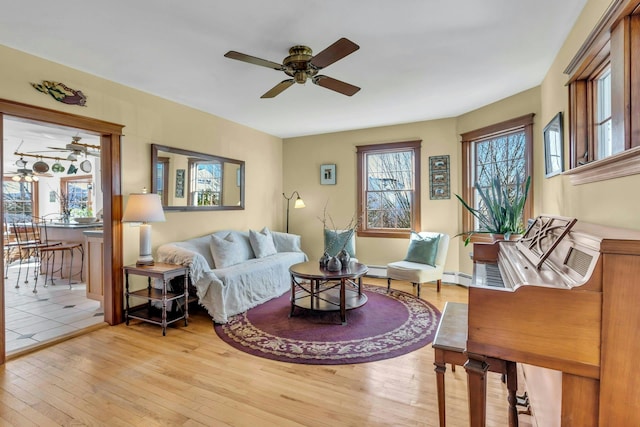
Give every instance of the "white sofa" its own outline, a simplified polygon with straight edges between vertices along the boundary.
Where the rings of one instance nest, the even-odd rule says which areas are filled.
[[[207,235],[183,241],[164,244],[158,248],[158,261],[188,266],[190,270],[190,280],[196,290],[199,303],[205,307],[215,323],[226,323],[228,318],[281,295],[290,289],[290,278],[289,267],[294,264],[307,261],[307,256],[300,248],[300,236],[292,234],[269,231],[266,227],[260,232],[252,230],[248,232],[229,230],[220,231]]]

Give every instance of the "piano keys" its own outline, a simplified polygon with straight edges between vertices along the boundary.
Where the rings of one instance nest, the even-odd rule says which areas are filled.
[[[560,418],[545,422],[545,426],[573,426],[640,425],[640,399],[636,398],[640,385],[640,376],[631,372],[633,358],[640,351],[640,232],[590,224],[563,217],[540,216],[519,242],[500,242],[474,245],[474,274],[469,293],[469,306],[467,350],[471,426],[484,426],[487,358],[492,357],[561,372],[559,390],[547,390],[539,396],[531,396],[531,402],[543,401],[545,405],[559,405]]]

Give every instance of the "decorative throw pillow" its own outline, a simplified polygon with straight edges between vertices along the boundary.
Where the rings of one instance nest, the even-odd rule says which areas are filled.
[[[432,237],[428,236],[420,236],[418,233],[412,232],[412,236],[407,254],[405,258],[405,261],[420,263],[430,265],[435,267],[435,263],[440,239],[440,235]]]
[[[302,252],[301,245],[301,237],[298,235],[272,231],[271,233],[274,243],[277,252]]]
[[[277,253],[272,236],[268,228],[264,227],[260,232],[252,230],[249,230],[249,239],[253,250],[255,254],[256,258],[263,258],[267,256],[273,255]]]
[[[243,244],[235,237],[230,233],[223,238],[213,235],[211,237],[210,247],[212,256],[215,264],[215,268],[223,268],[243,262],[247,260],[247,252]]]
[[[325,250],[329,256],[336,256],[340,251],[344,247],[351,257],[355,257],[355,245],[353,236],[355,232],[351,230],[344,230],[336,231],[324,228],[324,232]]]

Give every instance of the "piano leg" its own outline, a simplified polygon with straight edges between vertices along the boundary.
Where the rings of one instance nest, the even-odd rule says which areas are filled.
[[[445,410],[445,380],[444,376],[446,371],[446,364],[445,360],[444,351],[440,349],[435,349],[434,360],[435,369],[436,374],[437,390],[438,405],[439,413],[439,423],[440,427],[446,427]]]
[[[487,373],[489,365],[486,362],[486,356],[476,354],[468,353],[468,359],[464,366],[467,373],[468,385],[470,427],[485,427],[486,419],[486,401]]]
[[[516,405],[517,403],[517,398],[516,394],[517,390],[517,372],[516,363],[511,361],[505,361],[505,367],[508,392],[509,414],[509,427],[518,427],[518,413]]]

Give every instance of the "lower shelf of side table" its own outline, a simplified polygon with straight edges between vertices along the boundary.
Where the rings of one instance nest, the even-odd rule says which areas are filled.
[[[127,324],[129,319],[137,319],[156,324],[162,326],[162,309],[145,304],[136,307],[130,308],[127,314]],[[185,318],[185,312],[181,311],[167,311],[166,320],[167,325]]]

